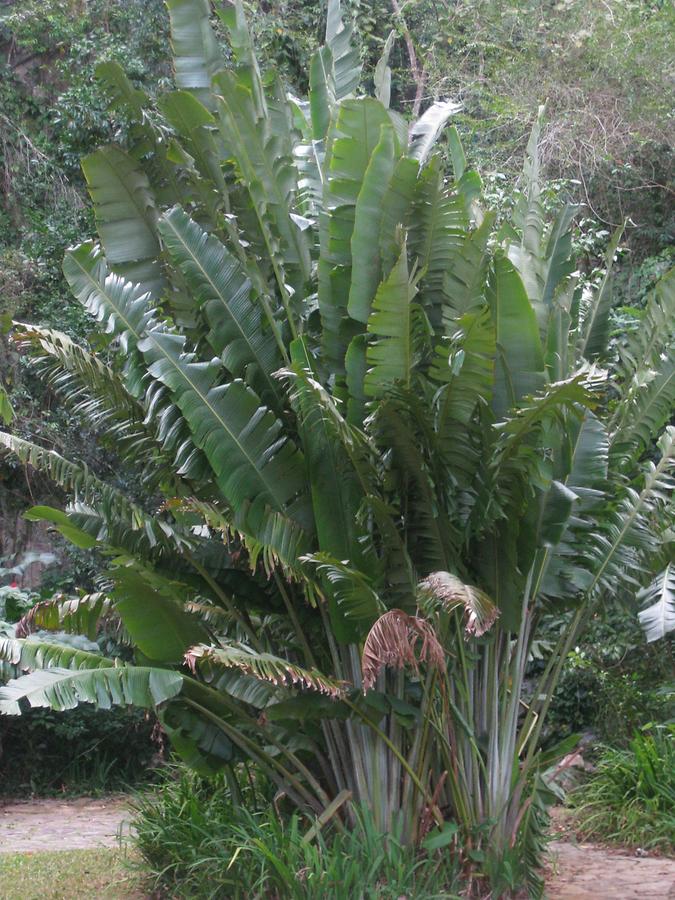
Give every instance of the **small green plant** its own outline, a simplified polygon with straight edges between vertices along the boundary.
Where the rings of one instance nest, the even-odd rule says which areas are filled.
[[[405,895],[423,900],[438,897],[450,898],[458,888],[458,854],[449,845],[456,842],[456,828],[431,833],[422,852],[403,844],[395,826],[386,836],[376,827],[372,815],[365,808],[356,811],[355,826],[348,831],[337,831],[329,824],[316,833],[311,820],[298,814],[286,815],[270,799],[267,784],[242,777],[242,785],[226,781],[223,777],[203,778],[181,767],[165,771],[160,790],[136,796],[134,829],[136,846],[157,887],[169,891],[172,897],[207,898],[227,896],[236,900],[247,898],[288,898],[292,900],[339,900],[343,898],[397,898]],[[237,800],[245,799],[245,808]]]
[[[579,832],[585,837],[656,849],[668,853],[675,849],[675,724],[647,728],[635,736],[626,750],[606,748],[597,765],[597,770],[590,780],[570,795],[571,804],[576,808]]]

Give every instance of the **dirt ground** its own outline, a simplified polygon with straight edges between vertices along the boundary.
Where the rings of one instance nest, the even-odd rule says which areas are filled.
[[[587,844],[577,844],[567,838],[567,832],[561,829],[563,839],[551,843],[546,895],[552,900],[638,900],[675,900],[675,859],[647,856],[643,858],[620,851]],[[43,800],[8,804],[0,807],[0,853],[11,853],[84,849],[118,846],[119,836],[128,835],[128,814],[123,797],[108,797],[103,799]]]

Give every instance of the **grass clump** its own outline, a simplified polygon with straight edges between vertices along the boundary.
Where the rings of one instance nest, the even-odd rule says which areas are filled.
[[[0,854],[0,900],[90,900],[94,898],[113,898],[117,900],[139,900],[149,895],[143,891],[139,878],[130,873],[124,852],[116,849],[97,849],[36,853],[12,853]]]
[[[421,900],[457,897],[459,869],[448,845],[422,853],[401,844],[396,826],[386,837],[375,826],[369,812],[356,809],[354,826],[340,833],[327,827],[311,840],[304,839],[313,823],[297,814],[283,815],[271,801],[254,811],[234,802],[231,788],[221,779],[203,779],[184,769],[175,770],[159,790],[136,797],[135,842],[146,870],[154,880],[156,888],[176,898],[215,898],[227,896],[233,900],[280,898],[284,900],[337,900],[367,898],[387,900],[408,896]]]
[[[626,749],[605,748],[600,756],[595,773],[584,785],[571,794],[570,799],[576,810],[577,829],[583,837],[652,849],[667,853],[675,852],[675,725],[652,726],[637,734]]]

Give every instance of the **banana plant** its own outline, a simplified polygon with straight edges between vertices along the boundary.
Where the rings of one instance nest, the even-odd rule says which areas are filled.
[[[0,690],[0,712],[17,715],[28,705],[67,709],[81,702],[155,707],[176,751],[202,772],[253,761],[302,809],[341,828],[357,803],[368,805],[381,829],[397,828],[413,843],[450,820],[458,825],[465,846],[511,864],[515,880],[537,897],[544,801],[540,732],[565,658],[589,618],[619,592],[651,604],[640,616],[651,640],[673,628],[672,530],[675,280],[666,274],[651,296],[641,330],[624,341],[616,365],[608,352],[612,260],[620,234],[609,248],[606,279],[598,291],[577,286],[571,236],[575,211],[566,207],[549,223],[542,211],[536,124],[511,221],[495,229],[495,213],[482,207],[479,175],[469,170],[455,130],[449,132],[453,176],[438,145],[457,104],[439,101],[412,124],[385,103],[386,56],[376,79],[377,98],[363,93],[358,55],[336,0],[329,0],[326,41],[311,60],[308,99],[292,96],[275,73],[261,72],[240,0],[219,14],[230,44],[227,64],[212,30],[208,0],[168,0],[177,88],[155,101],[137,90],[113,62],[98,72],[132,126],[130,146],[101,148],[83,161],[99,237],[66,252],[65,277],[101,333],[98,351],[51,330],[16,322],[14,338],[38,373],[118,453],[119,477],[102,481],[83,464],[3,431],[1,447],[60,483],[72,498],[66,510],[36,507],[26,515],[49,522],[77,545],[103,549],[109,561],[97,594],[35,607],[14,636],[0,638],[0,657],[23,673]],[[35,639],[40,627],[94,635],[102,621],[116,620],[135,657],[131,663]],[[533,694],[525,688],[529,652],[548,616],[565,613],[567,623]],[[124,484],[127,470],[136,471],[146,494],[129,497]],[[482,875],[475,851],[466,864]]]

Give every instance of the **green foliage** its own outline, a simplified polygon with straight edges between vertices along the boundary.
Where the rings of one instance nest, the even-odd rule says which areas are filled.
[[[665,726],[653,726],[635,735],[626,750],[605,748],[598,760],[594,774],[569,797],[576,811],[576,825],[585,838],[604,840],[672,853],[675,843],[675,818],[673,811],[675,800],[675,725]]]
[[[149,769],[160,749],[151,739],[156,721],[140,710],[101,711],[85,705],[65,713],[56,713],[49,710],[32,710],[20,718],[4,718],[0,727],[0,739],[3,751],[0,766],[2,794],[6,796],[87,794],[125,789],[129,785],[152,779]]]
[[[542,787],[540,738],[560,671],[585,621],[613,596],[638,595],[654,607],[653,580],[669,566],[675,432],[667,423],[675,397],[668,361],[673,348],[672,275],[662,277],[647,303],[644,331],[610,357],[611,266],[620,233],[610,245],[602,277],[577,288],[569,206],[549,217],[542,197],[539,118],[529,140],[521,183],[498,224],[452,132],[453,177],[443,169],[442,129],[454,106],[435,103],[413,123],[357,89],[360,66],[337,0],[328,4],[325,45],[312,58],[309,102],[288,95],[277,73],[262,73],[240,1],[221,14],[229,50],[221,57],[202,0],[171,0],[172,40],[182,90],[159,103],[128,85],[117,68],[106,67],[114,102],[138,124],[127,149],[109,146],[86,156],[84,167],[101,243],[84,242],[66,252],[64,275],[99,333],[88,348],[46,329],[17,326],[17,341],[70,405],[91,413],[111,438],[120,435],[121,462],[101,476],[38,443],[3,432],[0,445],[58,482],[71,498],[66,510],[39,505],[28,516],[51,524],[81,547],[98,547],[107,556],[102,599],[83,600],[68,614],[58,602],[40,608],[34,619],[74,631],[112,617],[132,648],[110,660],[67,644],[21,638],[2,641],[1,658],[28,671],[0,690],[0,708],[13,715],[28,705],[64,710],[83,702],[156,708],[176,751],[201,772],[235,772],[242,761],[253,764],[299,811],[289,824],[291,852],[298,850],[298,815],[366,829],[413,847],[435,826],[473,845],[469,876],[501,892],[526,884],[532,897],[542,894],[536,869],[550,794]],[[524,717],[520,705],[529,653],[551,610],[571,614],[549,654]],[[288,830],[281,824],[268,840],[287,848]],[[282,849],[270,864],[285,873]]]
[[[276,895],[304,900],[376,896],[381,898],[454,896],[459,887],[459,871],[447,849],[455,841],[452,829],[426,840],[426,853],[401,845],[395,829],[385,836],[377,829],[368,810],[360,811],[352,831],[338,832],[328,826],[308,841],[311,822],[295,814],[281,817],[256,781],[248,783],[241,774],[243,795],[236,803],[232,789],[222,778],[205,781],[181,768],[164,773],[159,790],[136,796],[134,824],[135,843],[156,885],[179,897],[209,898],[225,891],[234,899]]]

